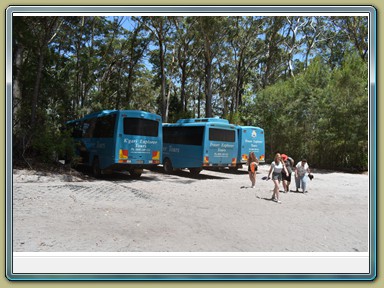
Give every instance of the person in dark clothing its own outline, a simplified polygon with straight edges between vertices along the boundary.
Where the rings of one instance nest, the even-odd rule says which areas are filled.
[[[293,170],[294,164],[294,160],[290,157],[285,154],[281,154],[282,161],[284,162],[287,172],[286,174],[284,170],[282,172],[282,178],[284,191],[285,193],[289,192],[289,186],[291,182],[291,177]]]

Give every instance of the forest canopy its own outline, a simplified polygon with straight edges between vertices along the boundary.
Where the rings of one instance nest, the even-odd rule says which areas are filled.
[[[277,150],[296,158],[306,157],[313,167],[333,169],[366,170],[368,163],[368,18],[348,16],[220,16],[147,16],[143,17],[57,16],[15,16],[12,20],[12,93],[13,116],[12,123],[14,159],[38,158],[44,161],[55,161],[64,153],[71,151],[71,139],[62,131],[66,121],[78,118],[92,112],[107,109],[136,109],[160,114],[164,122],[174,122],[179,118],[220,116],[235,124],[258,126],[265,130],[267,162]]]

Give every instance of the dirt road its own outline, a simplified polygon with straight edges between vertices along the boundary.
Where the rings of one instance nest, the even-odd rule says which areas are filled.
[[[369,200],[368,175],[315,171],[315,179],[309,184],[309,193],[281,193],[281,205],[271,201],[273,182],[260,180],[267,175],[269,166],[260,166],[257,176],[256,189],[251,189],[246,169],[240,169],[237,173],[205,171],[195,178],[183,171],[176,175],[163,174],[160,168],[156,171],[145,170],[141,178],[137,180],[123,174],[117,174],[98,181],[90,176],[86,180],[66,175],[45,174],[27,170],[14,170],[13,181],[13,248],[16,252],[196,252],[368,252],[369,226]]]

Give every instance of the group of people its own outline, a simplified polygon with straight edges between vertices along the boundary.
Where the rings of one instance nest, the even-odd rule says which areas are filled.
[[[281,203],[280,199],[279,201],[280,185],[281,181],[283,184],[284,193],[290,192],[289,187],[291,181],[291,177],[293,170],[295,173],[296,193],[297,191],[298,193],[301,188],[303,193],[307,193],[307,176],[311,176],[309,166],[306,159],[303,159],[294,166],[294,160],[290,157],[284,154],[276,153],[274,160],[271,164],[268,175],[267,180],[272,179],[274,185],[273,194],[271,199],[277,203]],[[256,179],[256,173],[259,163],[257,158],[254,153],[255,152],[250,152],[247,162],[249,177],[251,181],[251,187],[255,189]]]

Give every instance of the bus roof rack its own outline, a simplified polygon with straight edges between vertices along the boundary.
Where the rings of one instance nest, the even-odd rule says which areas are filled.
[[[225,119],[223,119],[216,117],[212,117],[214,118],[194,118],[184,119],[180,119],[175,123],[194,123],[205,122],[209,122],[222,123],[229,124],[229,121]]]
[[[146,111],[140,110],[115,110],[117,109],[110,110],[104,109],[106,110],[102,110],[98,111],[88,114],[81,118],[82,119],[86,119],[98,117],[108,115],[112,113],[120,112],[125,113],[131,113],[142,114],[141,116],[142,118],[144,114],[151,114],[151,113]]]

